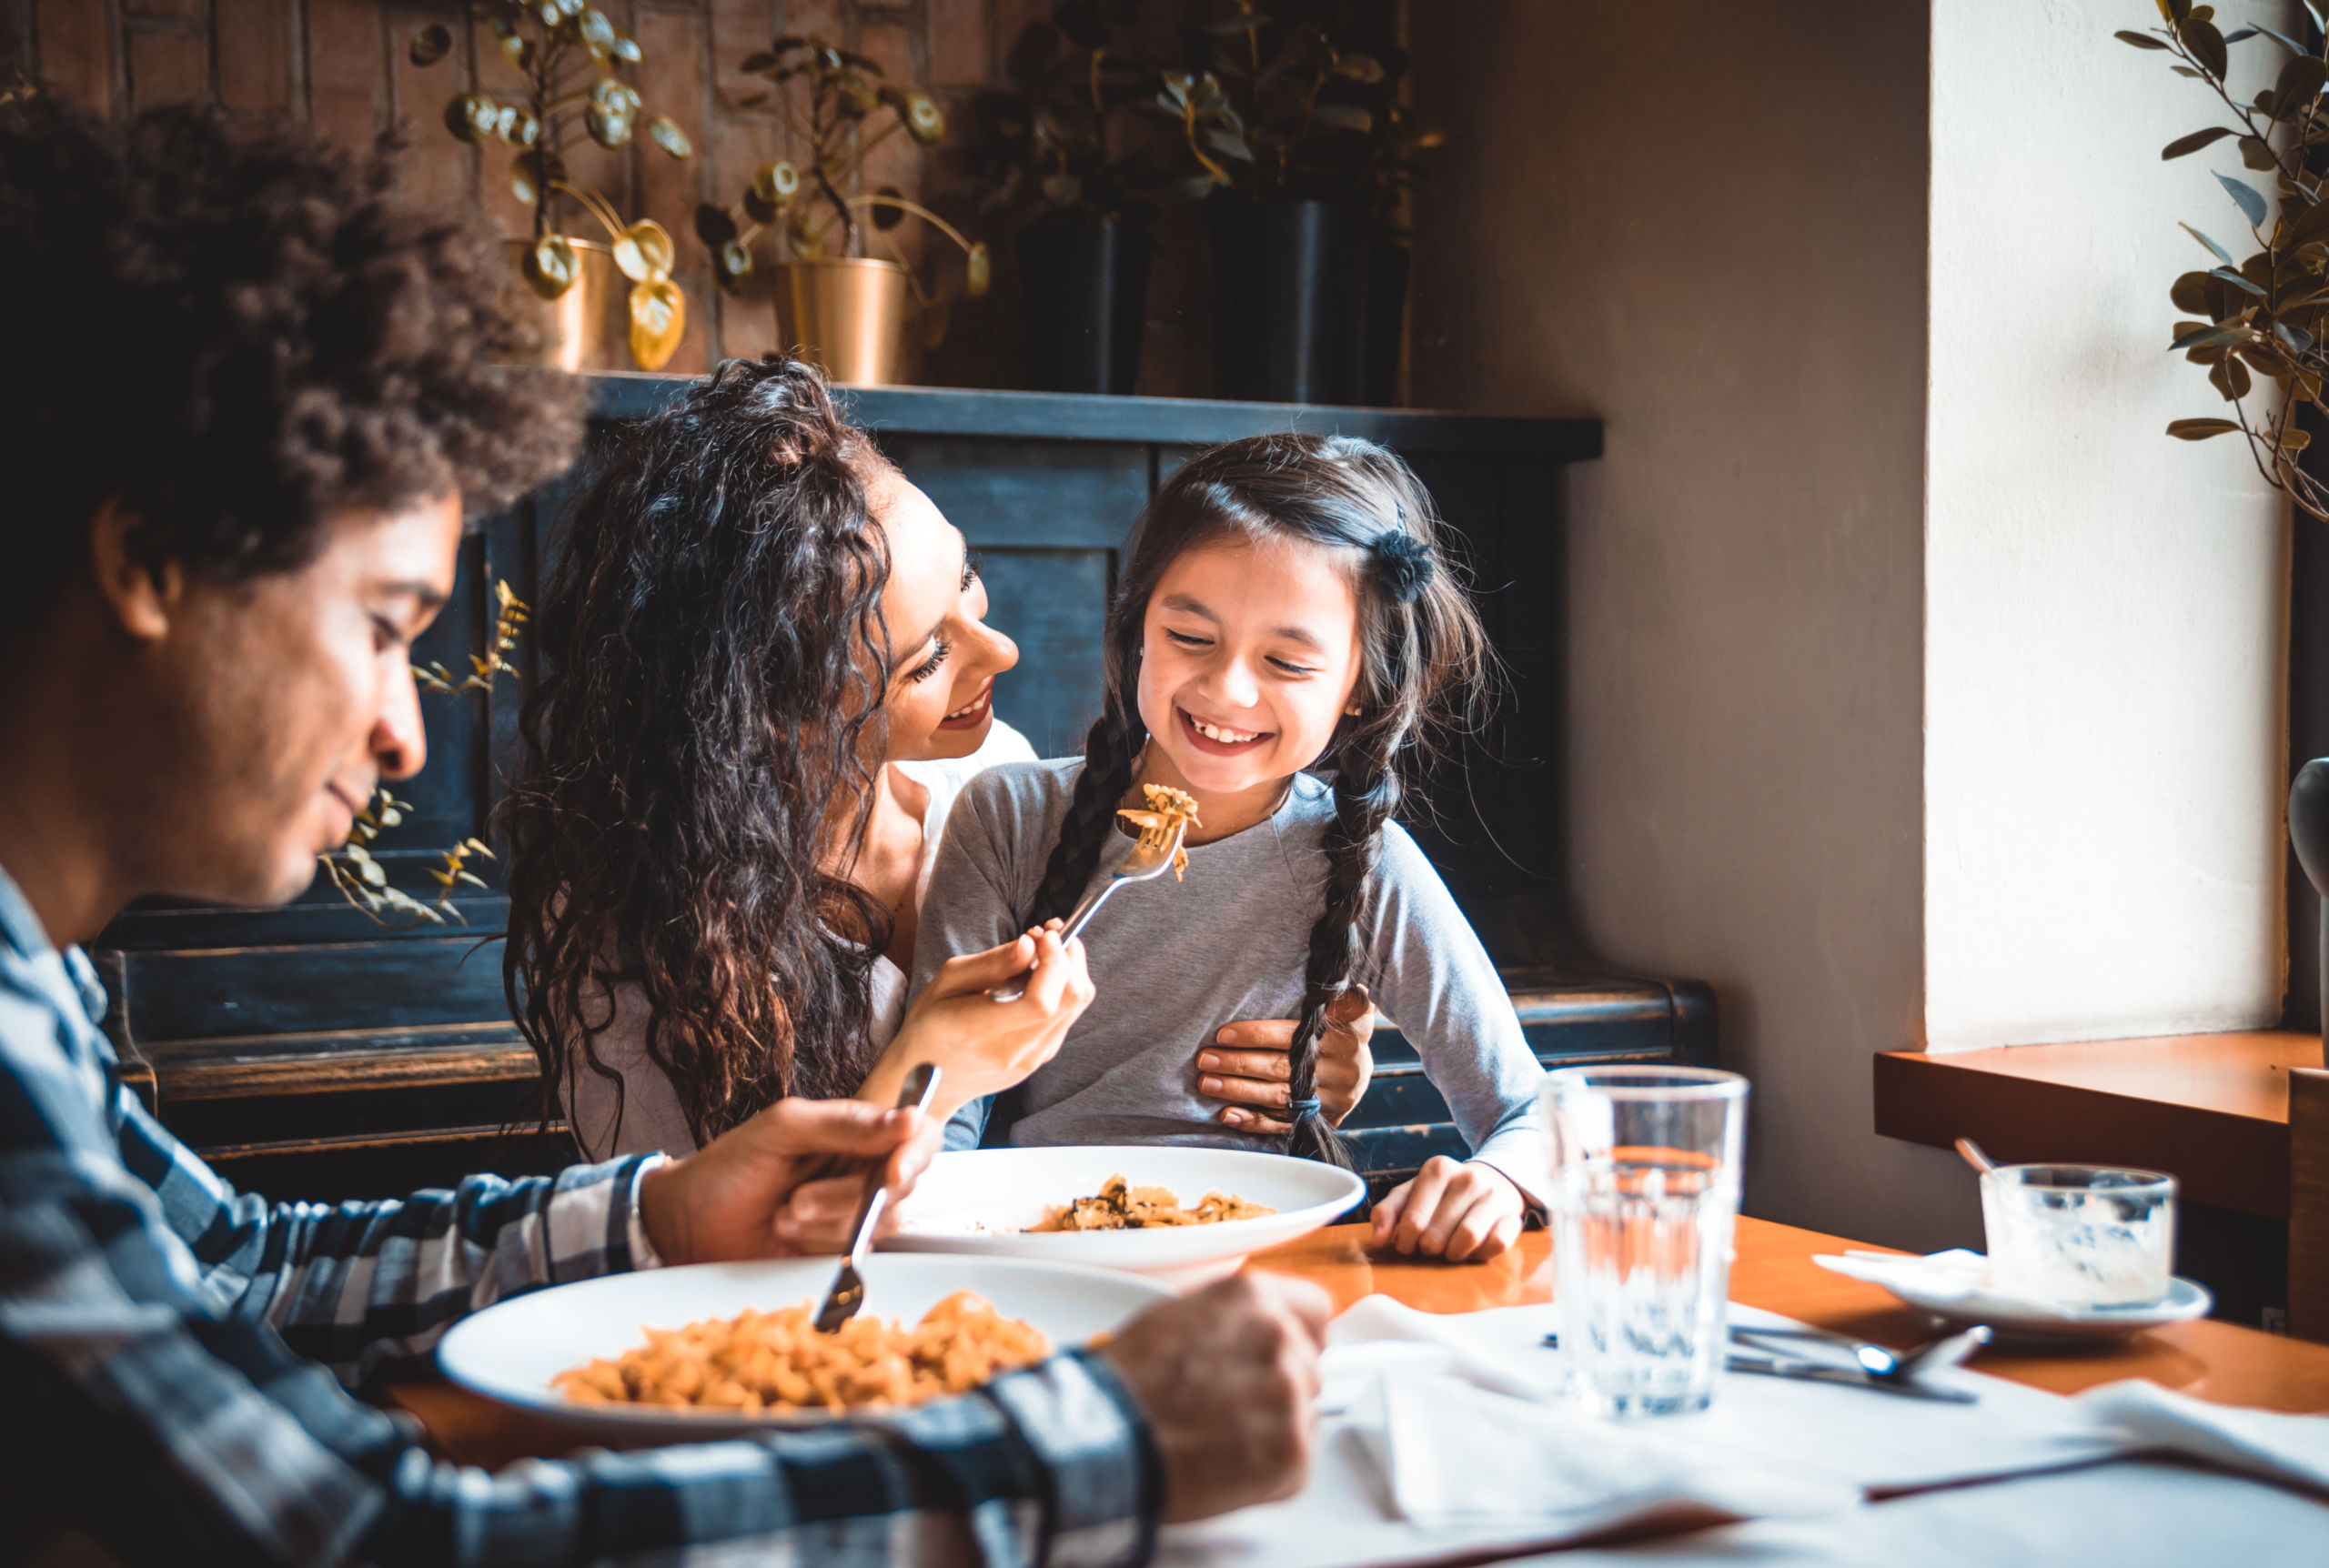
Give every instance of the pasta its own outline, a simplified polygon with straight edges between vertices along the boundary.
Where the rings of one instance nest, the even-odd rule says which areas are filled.
[[[1043,1221],[1028,1228],[1030,1233],[1190,1226],[1275,1215],[1275,1209],[1212,1190],[1193,1208],[1184,1207],[1172,1190],[1160,1186],[1133,1187],[1122,1174],[1114,1174],[1104,1183],[1099,1193],[1050,1207]]]
[[[1148,809],[1119,809],[1118,817],[1139,829],[1138,837],[1143,843],[1174,842],[1174,871],[1176,880],[1181,880],[1189,862],[1185,849],[1172,836],[1182,824],[1194,828],[1198,825],[1196,799],[1183,790],[1166,786],[1145,784],[1142,786]]]
[[[1049,1339],[1025,1322],[1002,1317],[985,1299],[965,1290],[942,1300],[912,1328],[861,1314],[830,1335],[817,1332],[809,1304],[769,1312],[749,1310],[731,1320],[704,1320],[676,1330],[645,1329],[647,1343],[612,1360],[596,1359],[551,1380],[574,1402],[641,1405],[758,1414],[910,1405],[977,1388],[1001,1373],[1032,1364],[1051,1354]]]

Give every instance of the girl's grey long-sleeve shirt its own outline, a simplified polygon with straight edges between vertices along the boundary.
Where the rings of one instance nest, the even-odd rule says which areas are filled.
[[[1329,787],[1303,773],[1269,820],[1220,840],[1190,847],[1185,881],[1168,876],[1118,890],[1083,933],[1097,996],[1054,1060],[1027,1080],[1013,1144],[1175,1143],[1282,1150],[1285,1140],[1237,1131],[1215,1119],[1223,1102],[1200,1095],[1195,1054],[1229,1021],[1296,1017],[1304,992],[1310,931],[1323,906],[1327,868],[1323,837],[1334,816]],[[1494,965],[1438,876],[1410,835],[1388,824],[1358,927],[1361,981],[1413,1044],[1476,1159],[1493,1165],[1541,1204],[1545,1158],[1537,1095],[1543,1077]],[[1022,930],[1083,763],[1074,759],[993,767],[970,782],[952,811],[921,915],[914,987],[918,993],[948,957],[991,948]],[[990,1104],[976,1101],[958,1113],[945,1133],[949,1149],[978,1144]],[[1104,881],[1133,845],[1129,836],[1103,856],[1093,883]]]

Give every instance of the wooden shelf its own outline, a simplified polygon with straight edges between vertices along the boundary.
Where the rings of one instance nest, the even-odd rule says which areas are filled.
[[[1494,416],[1443,411],[921,387],[836,387],[836,394],[852,419],[875,431],[900,430],[933,436],[1209,446],[1269,429],[1354,435],[1383,442],[1405,453],[1456,452],[1477,457],[1534,458],[1560,464],[1601,457],[1604,427],[1598,418]],[[651,415],[695,378],[636,373],[590,375],[599,417],[629,418]]]
[[[1971,1137],[2000,1162],[2060,1161],[2122,1164],[2164,1171],[2176,1175],[2187,1200],[2266,1218],[2285,1219],[2289,1206],[2288,1069],[2323,1065],[2322,1037],[2291,1031],[2265,1030],[2022,1046],[1947,1053],[1891,1051],[1877,1055],[1874,1077],[1875,1125],[1883,1135],[1946,1149],[1958,1137]]]

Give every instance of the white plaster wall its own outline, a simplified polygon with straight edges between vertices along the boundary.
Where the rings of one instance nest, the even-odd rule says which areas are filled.
[[[1569,876],[1584,937],[1605,958],[1646,971],[1708,979],[1719,992],[1723,1060],[1753,1077],[1747,1205],[1756,1214],[1907,1246],[1979,1241],[1972,1182],[1952,1156],[1880,1138],[1872,1131],[1871,1055],[1917,1041],[1922,1012],[1921,755],[1928,23],[1923,5],[1809,0],[1744,7],[1709,0],[1466,0],[1410,9],[1418,106],[1450,130],[1447,156],[1419,198],[1413,362],[1417,402],[1501,412],[1595,412],[1607,419],[1607,457],[1572,470],[1567,543]]]
[[[2178,271],[2213,264],[2175,223],[2186,219],[2244,257],[2244,223],[2209,168],[2270,188],[2223,148],[2163,165],[2161,146],[2213,120],[2209,94],[2107,35],[2152,22],[2147,6],[2075,0],[1939,0],[1932,5],[1931,237],[1924,673],[1926,1031],[1932,1050],[2265,1025],[2281,1012],[2286,510],[2231,440],[2192,446],[2163,436],[2169,419],[2222,411],[2201,369],[2164,352],[2175,315],[2165,290]],[[2262,37],[2233,49],[2243,94],[2268,82],[2285,55]],[[2232,5],[2221,11],[2294,30],[2294,5]]]

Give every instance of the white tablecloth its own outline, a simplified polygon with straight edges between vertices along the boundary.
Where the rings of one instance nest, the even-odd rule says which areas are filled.
[[[1437,1317],[1371,1297],[1337,1320],[1327,1358],[1317,1466],[1300,1498],[1165,1532],[1159,1562],[1191,1568],[1346,1568],[1357,1564],[1418,1563],[1568,1543],[1697,1503],[1753,1520],[1605,1552],[1563,1551],[1557,1562],[2026,1563],[2329,1563],[2329,1509],[2296,1493],[2243,1479],[2127,1457],[2146,1437],[2108,1426],[2087,1402],[1961,1371],[1942,1376],[1981,1393],[1970,1407],[1837,1386],[1725,1373],[1712,1409],[1696,1415],[1594,1427],[1557,1404],[1558,1354],[1540,1346],[1553,1312],[1542,1305]],[[1873,1503],[1860,1499],[1932,1487],[1954,1487]],[[1734,1306],[1734,1322],[1784,1321]],[[2228,1550],[2233,1541],[2270,1544],[2263,1553]],[[1424,1454],[1425,1464],[1397,1463],[1401,1452]]]

